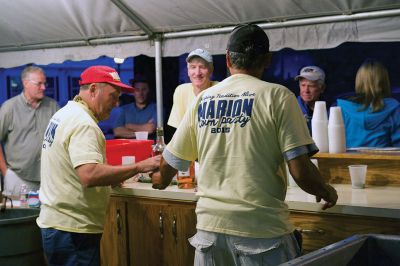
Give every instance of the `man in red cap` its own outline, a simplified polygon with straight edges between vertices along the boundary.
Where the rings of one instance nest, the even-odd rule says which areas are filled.
[[[160,158],[154,157],[131,165],[113,166],[107,164],[105,156],[105,138],[97,123],[108,118],[112,109],[117,106],[121,91],[132,92],[133,88],[121,82],[118,73],[112,68],[105,66],[93,66],[86,69],[81,75],[79,94],[51,118],[46,130],[42,147],[42,158],[41,163],[42,181],[40,190],[41,210],[37,223],[41,229],[44,249],[49,265],[100,265],[100,243],[110,191],[110,185],[116,185],[140,172],[146,172],[154,170],[159,166]]]

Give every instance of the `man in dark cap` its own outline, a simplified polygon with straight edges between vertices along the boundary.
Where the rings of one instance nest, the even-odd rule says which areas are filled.
[[[42,204],[37,223],[41,229],[43,246],[49,265],[100,265],[100,243],[110,191],[110,185],[116,185],[138,173],[151,171],[157,169],[160,161],[160,157],[154,157],[131,165],[113,166],[107,164],[105,156],[105,138],[97,123],[108,118],[112,110],[118,103],[121,90],[127,92],[133,92],[133,88],[121,82],[118,73],[112,68],[105,66],[93,66],[86,69],[81,75],[79,94],[65,106],[53,115],[46,129],[42,146],[40,199]]]
[[[231,76],[200,94],[186,114],[171,141],[164,151],[159,173],[154,173],[152,181],[154,188],[163,189],[167,186],[178,169],[185,169],[190,161],[198,159],[200,166],[200,174],[198,182],[197,223],[197,234],[188,240],[196,248],[195,265],[262,265],[277,265],[294,258],[300,254],[300,248],[294,234],[294,226],[288,221],[289,211],[285,201],[287,182],[285,167],[286,162],[293,177],[301,188],[307,192],[316,196],[318,202],[323,199],[322,210],[334,206],[337,200],[336,190],[324,181],[318,170],[311,162],[309,157],[318,151],[309,133],[301,111],[293,93],[285,87],[260,80],[264,70],[270,64],[269,41],[264,31],[258,26],[246,24],[236,27],[231,34],[227,47],[226,60]]]

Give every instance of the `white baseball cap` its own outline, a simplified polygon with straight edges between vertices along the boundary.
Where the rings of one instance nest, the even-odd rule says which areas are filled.
[[[209,63],[213,63],[212,55],[207,51],[202,49],[196,49],[189,53],[189,54],[186,59],[186,62],[188,62],[194,57],[199,57],[203,59],[207,62]]]
[[[304,78],[308,80],[315,81],[320,80],[323,82],[325,82],[325,72],[320,68],[316,66],[307,66],[302,68],[299,75],[295,77],[295,80],[297,80],[300,78]]]

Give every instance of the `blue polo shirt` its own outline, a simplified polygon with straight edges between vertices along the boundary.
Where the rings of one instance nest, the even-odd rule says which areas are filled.
[[[118,127],[122,127],[129,123],[134,124],[144,124],[148,122],[149,120],[153,119],[153,120],[156,125],[157,121],[157,111],[156,104],[154,103],[149,103],[145,108],[141,109],[137,107],[135,103],[131,103],[131,104],[124,105],[120,107],[119,106],[120,111],[118,116],[114,123],[114,128]]]

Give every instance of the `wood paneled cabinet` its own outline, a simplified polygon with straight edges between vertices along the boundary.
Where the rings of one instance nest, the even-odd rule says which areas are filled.
[[[161,265],[165,266],[172,265],[177,266],[192,265],[194,260],[194,249],[189,243],[187,239],[194,235],[196,232],[195,202],[191,202],[134,197],[123,197],[112,196],[108,213],[106,226],[102,242],[102,265],[108,265],[112,266],[117,265]],[[125,212],[122,213],[122,206],[125,206]],[[118,217],[123,220],[119,222],[117,220]],[[123,238],[120,234],[124,234]]]
[[[103,266],[123,266],[127,265],[142,266],[150,265],[155,266],[180,266],[193,265],[194,259],[194,249],[187,240],[196,233],[195,202],[179,201],[160,199],[126,196],[112,196],[107,213],[107,217],[101,245],[101,261]],[[290,219],[297,229],[302,232],[303,240],[303,248],[306,253],[339,241],[356,234],[383,234],[400,235],[400,219],[396,219],[350,215],[311,212],[291,210]]]
[[[125,266],[129,265],[128,243],[127,208],[127,199],[120,197],[111,197],[109,205],[107,211],[105,226],[101,242],[101,265],[106,266]]]
[[[290,215],[290,219],[297,229],[302,232],[303,240],[303,248],[306,253],[326,246],[342,240],[356,234],[383,234],[400,235],[400,219],[392,219],[388,218],[372,217],[349,215],[344,215],[324,213],[319,213],[295,211],[291,211]]]

